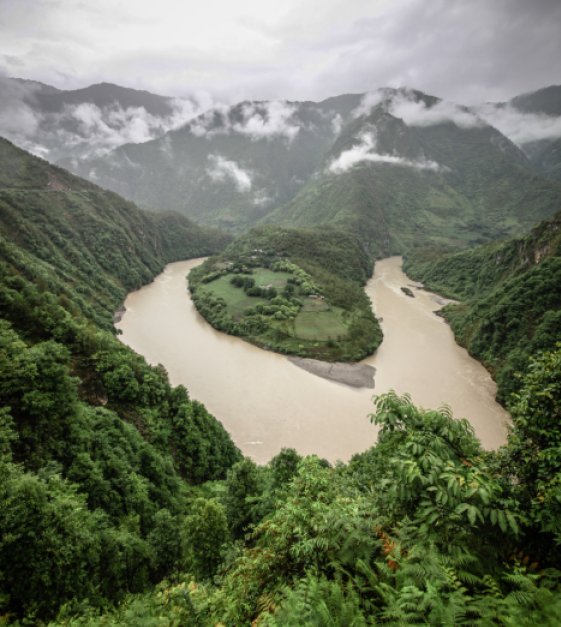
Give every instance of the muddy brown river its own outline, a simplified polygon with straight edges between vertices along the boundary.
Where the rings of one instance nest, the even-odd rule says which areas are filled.
[[[373,303],[376,315],[381,318],[384,340],[377,353],[363,361],[376,368],[375,389],[355,388],[323,379],[292,364],[286,357],[257,348],[239,339],[214,330],[197,312],[186,288],[186,274],[203,259],[170,264],[152,283],[129,295],[125,301],[126,312],[117,326],[122,332],[120,339],[153,364],[163,364],[173,385],[184,384],[193,398],[199,400],[221,421],[241,450],[259,463],[266,462],[283,447],[293,447],[302,454],[314,453],[331,461],[348,460],[352,454],[365,450],[375,442],[377,431],[367,416],[373,411],[372,396],[393,389],[400,393],[409,392],[416,404],[426,408],[435,408],[445,403],[451,406],[455,416],[468,418],[486,449],[497,447],[505,441],[509,415],[494,401],[495,385],[487,371],[456,344],[449,326],[433,312],[441,307],[438,297],[417,288],[401,271],[401,257],[392,257],[376,263],[374,275],[365,288]],[[409,285],[415,296],[407,296],[400,289]]]

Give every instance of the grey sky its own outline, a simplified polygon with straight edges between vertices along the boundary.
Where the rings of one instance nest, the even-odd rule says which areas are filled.
[[[103,80],[173,96],[206,91],[219,100],[286,98],[295,100],[323,98],[346,92],[364,92],[380,86],[408,86],[463,103],[505,99],[522,92],[561,82],[561,0],[122,0],[0,0],[0,73],[38,80],[69,90]]]

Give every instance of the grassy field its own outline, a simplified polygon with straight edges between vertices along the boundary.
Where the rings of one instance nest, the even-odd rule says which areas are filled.
[[[343,320],[342,316],[343,310],[328,304],[321,298],[305,298],[302,309],[295,320],[294,329],[297,337],[305,340],[326,341],[330,339],[336,340],[340,336],[345,336],[348,331],[347,326]]]
[[[266,304],[267,300],[260,297],[251,297],[246,295],[243,289],[233,286],[230,282],[233,275],[229,274],[221,277],[205,285],[202,289],[217,297],[223,298],[226,301],[228,313],[238,322],[244,315],[246,308],[255,306],[258,304]]]
[[[322,298],[315,298],[305,297],[303,303],[302,309],[298,314],[291,329],[295,334],[294,340],[317,341],[324,342],[330,339],[336,340],[338,337],[347,335],[348,330],[342,316],[342,309],[328,305]],[[216,297],[224,299],[227,305],[227,311],[237,323],[242,319],[247,308],[254,307],[259,304],[268,304],[266,298],[249,296],[245,294],[244,290],[231,284],[231,279],[234,275],[229,273],[205,285],[203,289]],[[285,287],[287,280],[291,275],[285,272],[276,272],[263,268],[257,268],[251,273],[256,285],[260,287],[274,287],[280,291]],[[278,323],[271,319],[271,329],[287,329],[287,324]]]
[[[291,274],[284,272],[274,272],[271,270],[263,268],[256,268],[252,275],[255,281],[255,284],[259,287],[265,287],[270,286],[275,288],[278,290],[282,290],[286,285],[287,281]]]
[[[345,336],[348,331],[347,327],[342,318],[342,310],[336,307],[333,307],[325,311],[301,311],[297,316],[295,320],[295,331],[298,338],[307,340],[326,341],[330,339],[336,340],[340,336]]]

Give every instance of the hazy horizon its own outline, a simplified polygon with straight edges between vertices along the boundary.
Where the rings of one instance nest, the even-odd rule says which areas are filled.
[[[320,100],[338,94],[367,92],[380,87],[409,87],[464,104],[499,101],[548,85],[561,83],[561,76],[555,60],[561,57],[561,38],[557,37],[561,16],[561,4],[553,0],[497,0],[491,4],[482,0],[376,0],[311,0],[305,4],[290,0],[282,4],[252,0],[230,3],[220,0],[208,0],[204,5],[163,0],[156,4],[145,0],[125,0],[117,5],[106,0],[91,3],[78,0],[0,0],[0,75],[40,81],[61,89],[77,89],[104,81],[168,96],[183,97],[192,95],[230,103],[242,100]]]

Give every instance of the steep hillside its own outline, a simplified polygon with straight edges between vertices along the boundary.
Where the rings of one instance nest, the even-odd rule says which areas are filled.
[[[18,149],[8,141],[0,139],[0,231],[4,256],[8,254],[14,244],[32,254],[42,266],[55,268],[63,284],[61,296],[71,287],[78,286],[79,298],[73,300],[83,314],[105,328],[110,328],[112,312],[119,306],[127,292],[146,283],[170,261],[213,254],[225,246],[229,239],[222,234],[196,225],[178,214],[153,214],[143,211],[116,195],[72,175]],[[26,269],[20,264],[21,272]]]
[[[287,205],[276,210],[264,219],[268,222],[297,226],[332,224],[349,229],[358,235],[374,256],[396,253],[430,242],[454,246],[479,243],[521,232],[555,211],[561,198],[561,187],[544,180],[532,172],[523,153],[498,131],[467,110],[447,104],[419,93],[387,90],[363,114],[347,125],[325,158],[321,172]]]
[[[519,382],[514,373],[525,370],[530,357],[540,350],[552,350],[561,337],[561,212],[551,219],[543,222],[524,237],[455,254],[441,255],[421,250],[406,259],[405,269],[410,275],[435,290],[460,300],[461,304],[447,306],[442,312],[450,323],[459,342],[491,370],[497,381],[499,399],[506,401],[510,393],[518,388]]]
[[[232,107],[213,109],[160,139],[140,145],[128,144],[106,156],[76,164],[80,174],[122,194],[144,206],[155,206],[179,211],[204,223],[240,229],[249,226],[271,209],[290,200],[314,173],[341,126],[361,100],[359,95],[346,95],[319,103],[263,102],[244,102]]]
[[[150,216],[129,203],[36,158],[1,140],[0,148],[0,386],[0,613],[6,622],[25,616],[35,624],[54,617],[63,604],[87,598],[98,606],[121,599],[125,593],[142,590],[173,572],[181,561],[181,553],[175,549],[188,504],[189,491],[203,481],[220,479],[241,456],[220,423],[181,387],[172,389],[162,366],[152,367],[108,332],[114,309],[128,289],[150,279],[169,259],[216,250],[222,236],[204,231],[178,216]]]

